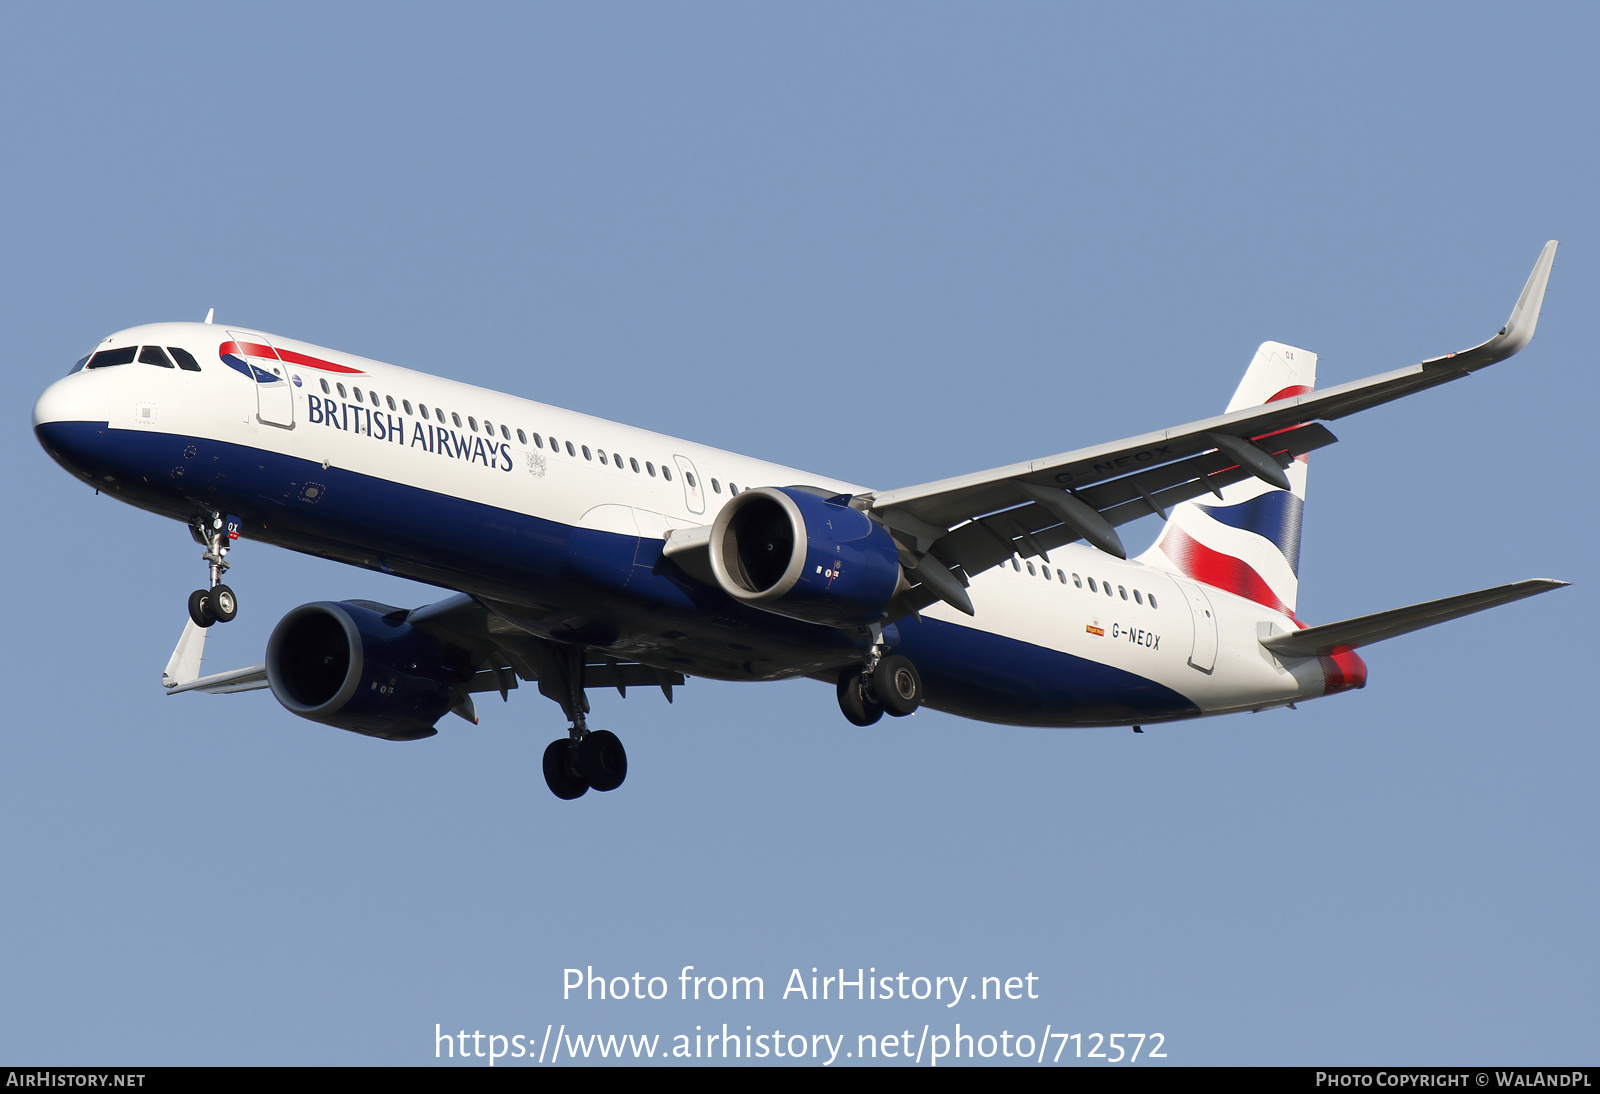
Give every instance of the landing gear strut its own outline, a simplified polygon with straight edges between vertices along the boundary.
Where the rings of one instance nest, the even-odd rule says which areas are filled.
[[[572,722],[568,737],[551,742],[543,754],[543,770],[547,784],[554,795],[563,800],[574,800],[591,789],[603,792],[614,790],[622,784],[627,775],[627,756],[620,739],[608,730],[589,730],[586,723],[588,704],[584,688],[586,650],[568,649],[560,667],[561,682],[540,678],[540,691],[557,700]]]
[[[210,588],[195,591],[189,595],[188,609],[191,620],[199,627],[209,627],[215,623],[232,621],[237,615],[237,597],[229,586],[221,583],[221,577],[230,567],[226,560],[232,533],[230,526],[236,525],[236,519],[225,520],[221,514],[212,512],[198,519],[192,527],[194,538],[206,547],[201,558],[209,564]]]

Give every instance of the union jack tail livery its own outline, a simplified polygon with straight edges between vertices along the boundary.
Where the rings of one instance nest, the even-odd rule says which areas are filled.
[[[1149,565],[1230,592],[1292,617],[1296,607],[1302,511],[1305,497],[1308,456],[1300,455],[1284,470],[1291,488],[1282,491],[1253,476],[1220,490],[1220,498],[1211,496],[1175,505],[1157,542],[1138,559]],[[1274,341],[1262,343],[1227,407],[1229,413],[1312,392],[1315,386],[1317,354]]]

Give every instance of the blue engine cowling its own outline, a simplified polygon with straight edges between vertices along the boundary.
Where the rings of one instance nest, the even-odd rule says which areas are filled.
[[[749,489],[728,502],[713,522],[709,552],[711,568],[721,589],[738,600],[784,616],[834,626],[861,625],[884,620],[888,603],[902,584],[902,570],[896,545],[886,528],[858,510],[805,489],[792,487]]]
[[[370,736],[393,740],[414,740],[436,734],[434,723],[451,708],[453,688],[472,674],[460,651],[447,647],[405,622],[403,611],[384,612],[354,601],[308,603],[288,613],[276,626],[267,645],[266,670],[272,693],[286,709],[304,718]]]

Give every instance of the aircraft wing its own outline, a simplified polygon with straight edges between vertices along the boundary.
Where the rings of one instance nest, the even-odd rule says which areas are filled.
[[[1380,375],[1139,436],[981,472],[857,497],[852,504],[876,515],[896,534],[909,575],[923,580],[898,606],[909,612],[941,598],[968,613],[972,610],[957,569],[970,576],[1017,555],[1039,555],[1080,538],[1124,558],[1114,526],[1226,486],[1252,475],[1286,488],[1282,469],[1294,457],[1337,440],[1319,421],[1335,420],[1462,377],[1521,351],[1534,334],[1558,242],[1551,240],[1544,247],[1505,326],[1481,345]]]
[[[1289,657],[1307,657],[1327,654],[1340,647],[1355,648],[1398,636],[1514,601],[1567,586],[1567,582],[1551,579],[1529,579],[1497,587],[1458,595],[1261,639],[1261,644],[1276,654]]]

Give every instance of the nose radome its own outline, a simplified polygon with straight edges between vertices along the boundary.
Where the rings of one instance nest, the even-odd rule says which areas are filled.
[[[108,422],[108,416],[104,394],[94,375],[80,372],[61,379],[52,384],[44,391],[35,404],[33,412],[33,427],[58,422]]]

